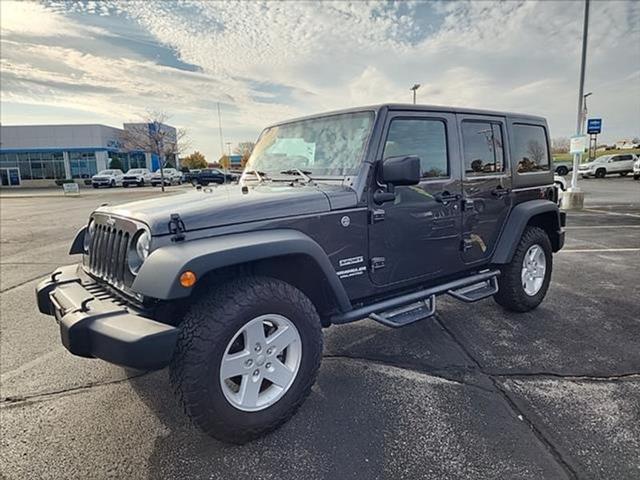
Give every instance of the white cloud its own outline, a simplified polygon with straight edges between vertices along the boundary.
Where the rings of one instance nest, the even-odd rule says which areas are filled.
[[[111,118],[128,119],[152,106],[160,105],[192,131],[195,145],[211,155],[218,150],[215,102],[222,101],[226,137],[235,142],[254,136],[266,124],[292,116],[357,105],[387,102],[410,102],[412,83],[423,84],[417,95],[421,102],[529,112],[548,116],[555,135],[569,135],[575,123],[582,3],[569,1],[404,3],[370,2],[182,2],[93,2],[10,5],[8,18],[2,2],[3,62],[2,101],[71,106]],[[640,3],[630,1],[592,2],[587,88],[593,91],[590,112],[605,117],[605,131],[614,139],[640,133]],[[109,39],[99,37],[106,24],[91,21],[105,16],[115,22],[126,16],[157,43],[171,48],[182,62],[200,67],[202,72],[189,72],[163,65],[132,50],[123,54],[109,49]],[[85,44],[57,42],[40,43],[11,38],[11,34],[52,37],[59,31],[90,37]],[[32,23],[38,23],[37,30],[29,30]]]

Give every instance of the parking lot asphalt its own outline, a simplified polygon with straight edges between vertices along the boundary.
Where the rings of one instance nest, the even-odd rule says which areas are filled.
[[[60,344],[56,322],[36,311],[34,284],[56,266],[77,261],[66,253],[76,230],[84,224],[91,210],[104,201],[121,202],[148,194],[118,190],[72,198],[0,198],[0,476],[9,479],[40,478],[75,478],[348,479],[353,478],[508,479],[640,479],[640,309],[638,298],[640,259],[640,183],[626,177],[580,182],[587,193],[587,209],[569,213],[565,248],[554,257],[553,281],[545,302],[535,311],[518,315],[501,310],[491,299],[468,306],[443,297],[436,316],[395,331],[368,320],[325,330],[325,351],[319,378],[308,400],[290,422],[268,436],[245,446],[229,446],[208,438],[190,424],[171,393],[167,372],[140,372],[70,355]],[[607,203],[606,190],[615,191],[614,200]]]

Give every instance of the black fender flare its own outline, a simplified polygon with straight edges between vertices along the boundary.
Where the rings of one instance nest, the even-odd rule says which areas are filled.
[[[192,271],[200,279],[213,270],[255,261],[290,255],[303,255],[312,259],[322,273],[335,297],[338,308],[342,311],[352,310],[351,302],[330,261],[322,247],[307,235],[296,230],[279,229],[226,235],[176,243],[158,248],[152,252],[142,266],[132,285],[132,290],[143,295],[158,299],[169,300],[188,297],[193,289],[180,286],[179,277],[186,270]]]
[[[84,253],[84,240],[87,228],[86,224],[78,231],[74,239],[70,248],[69,255],[80,254]]]
[[[526,227],[534,217],[541,215],[545,215],[549,229],[547,231],[550,235],[554,251],[558,251],[563,246],[564,238],[564,233],[562,227],[564,223],[557,205],[553,201],[539,199],[521,203],[512,208],[502,232],[493,256],[492,262],[496,264],[505,264],[510,262],[514,254],[521,237]]]

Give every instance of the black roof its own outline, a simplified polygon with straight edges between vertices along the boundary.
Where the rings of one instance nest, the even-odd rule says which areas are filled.
[[[544,117],[534,115],[501,111],[497,111],[462,107],[436,105],[432,105],[389,103],[385,104],[371,105],[325,112],[278,122],[272,125],[280,125],[296,121],[311,119],[318,117],[365,111],[371,111],[378,112],[383,109],[409,111],[447,112],[449,113],[470,114],[490,116],[507,116],[528,119],[539,122],[546,122]]]

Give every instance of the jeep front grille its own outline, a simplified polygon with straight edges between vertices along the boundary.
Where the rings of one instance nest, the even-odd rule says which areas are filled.
[[[103,214],[96,214],[92,217],[96,225],[96,229],[89,248],[89,252],[84,261],[85,268],[94,276],[123,291],[127,292],[135,277],[128,268],[127,259],[127,253],[131,247],[131,242],[140,227],[135,222]]]

